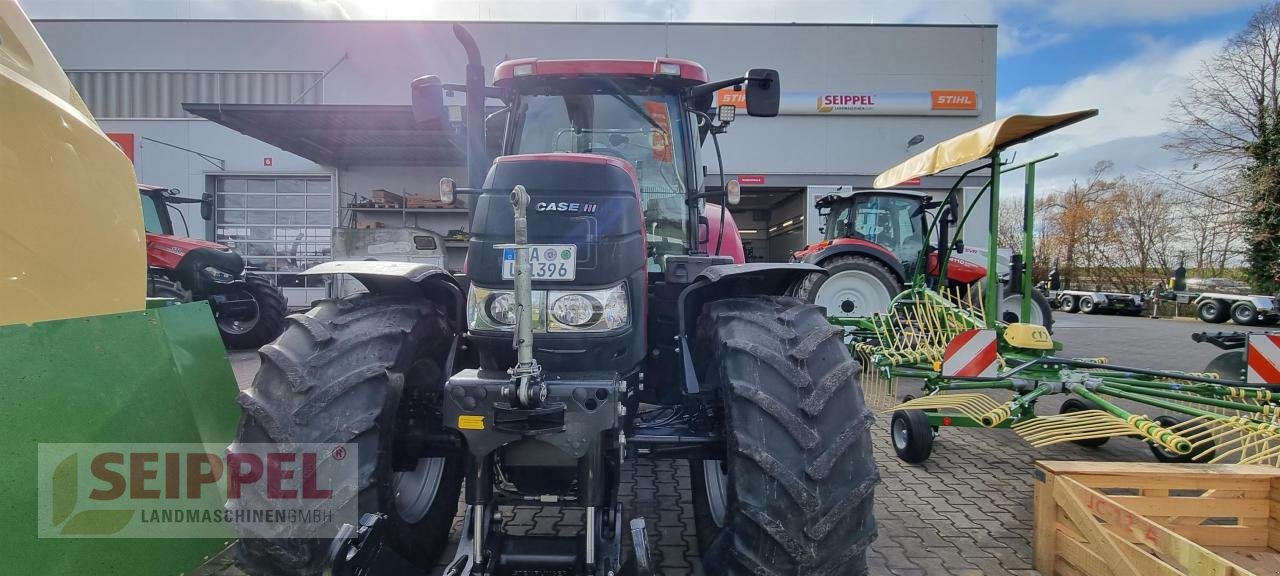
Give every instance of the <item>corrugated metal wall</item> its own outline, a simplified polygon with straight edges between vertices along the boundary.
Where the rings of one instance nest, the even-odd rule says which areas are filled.
[[[289,104],[323,76],[318,72],[214,72],[192,71],[72,71],[66,72],[96,118],[181,118],[190,117],[181,108],[182,102],[253,104]],[[298,104],[322,104],[322,82],[305,95]]]

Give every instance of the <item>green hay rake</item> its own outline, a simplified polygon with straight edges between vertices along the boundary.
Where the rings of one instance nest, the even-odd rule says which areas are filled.
[[[1003,149],[1097,115],[1095,109],[1054,116],[1011,116],[946,141],[882,174],[875,182],[878,189],[982,159],[986,162],[961,174],[942,205],[949,206],[965,176],[987,169],[991,176],[956,225],[957,234],[984,193],[991,208],[987,279],[983,288],[943,286],[951,245],[944,230],[939,233],[940,266],[935,277],[918,270],[911,286],[894,299],[888,311],[863,318],[832,318],[847,334],[852,349],[863,362],[862,386],[869,405],[894,413],[891,428],[894,448],[901,459],[915,464],[928,459],[939,427],[1009,428],[1036,448],[1068,441],[1096,447],[1113,437],[1126,436],[1145,440],[1158,460],[1174,462],[1232,462],[1280,466],[1280,396],[1269,387],[1280,384],[1243,367],[1268,362],[1267,350],[1280,351],[1280,335],[1250,335],[1241,374],[1189,373],[1114,366],[1099,358],[1072,358],[1059,355],[1061,348],[1040,325],[1002,322],[997,310],[1002,292],[996,257],[1001,172],[1026,169],[1023,263],[1012,267],[1008,280],[1021,289],[1021,318],[1028,318],[1033,299],[1031,278],[1035,167],[1055,154],[1010,167],[1000,161]],[[1058,415],[1038,416],[1034,410],[1038,399],[1055,394],[1069,395]],[[921,397],[900,397],[897,382],[904,377],[922,382]],[[934,218],[930,233],[944,221],[944,207]],[[1144,414],[1152,410],[1164,413],[1154,419]]]

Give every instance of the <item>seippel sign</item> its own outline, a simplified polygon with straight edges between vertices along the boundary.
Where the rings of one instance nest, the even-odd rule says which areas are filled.
[[[782,92],[778,114],[787,115],[876,115],[899,116],[978,116],[981,112],[981,102],[975,90],[933,90],[926,92],[856,92],[844,91],[822,92]],[[716,93],[716,105],[731,105],[745,109],[745,92],[726,89]]]

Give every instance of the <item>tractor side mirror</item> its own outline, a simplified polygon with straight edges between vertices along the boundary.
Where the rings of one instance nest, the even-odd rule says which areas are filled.
[[[780,100],[780,77],[778,71],[771,69],[755,68],[749,70],[746,76],[746,99],[748,115],[755,117],[774,117],[778,115]]]
[[[213,214],[213,206],[214,198],[212,193],[207,192],[202,194],[200,202],[200,215],[203,220],[208,221],[212,220]]]
[[[439,129],[444,127],[448,117],[445,109],[443,85],[439,77],[432,75],[417,78],[411,82],[411,90],[412,110],[415,122],[420,128],[431,129]]]

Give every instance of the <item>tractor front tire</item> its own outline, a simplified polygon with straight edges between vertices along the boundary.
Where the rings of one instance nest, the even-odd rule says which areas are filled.
[[[182,303],[186,303],[192,301],[192,295],[190,291],[185,289],[180,282],[174,281],[161,276],[149,275],[148,279],[146,296],[154,298],[170,298]]]
[[[225,346],[229,349],[255,349],[275,339],[284,329],[287,306],[284,294],[264,277],[252,274],[245,274],[245,293],[253,299],[256,305],[257,311],[251,325],[244,329],[233,328],[231,323],[219,318],[218,325]]]
[[[1028,319],[1021,319],[1021,308],[1023,296],[1020,292],[1007,291],[1002,299],[1000,304],[1001,312],[1001,321],[1008,323],[1020,322],[1041,325],[1051,334],[1053,331],[1053,310],[1048,299],[1042,294],[1036,291],[1031,292],[1031,313]]]
[[[882,262],[871,257],[854,255],[837,255],[826,259],[818,264],[827,270],[827,274],[811,274],[798,284],[793,294],[803,300],[825,308],[827,316],[840,317],[869,317],[874,313],[888,313],[892,298],[901,292],[902,284],[893,271]]]
[[[288,316],[286,331],[274,342],[260,348],[261,368],[252,386],[238,397],[243,411],[236,438],[237,444],[352,443],[358,447],[358,513],[382,512],[389,518],[386,544],[419,567],[429,570],[446,545],[459,496],[464,462],[462,455],[418,459],[414,470],[398,472],[392,469],[393,437],[387,437],[409,409],[422,424],[439,426],[439,407],[447,375],[442,371],[454,338],[443,306],[415,298],[362,293],[338,300],[324,300],[307,313]],[[240,525],[236,554],[240,568],[251,575],[318,575],[326,563],[330,540],[304,537],[302,524],[276,523],[261,532]],[[228,511],[273,508],[261,482],[249,485],[240,499],[227,502]],[[395,405],[396,414],[383,413]]]
[[[726,461],[690,460],[695,513],[704,568],[709,575],[861,575],[867,572],[866,550],[877,534],[872,509],[873,491],[879,477],[873,458],[869,432],[874,417],[864,404],[858,380],[858,366],[843,343],[840,330],[829,325],[821,308],[788,297],[754,297],[716,301],[706,306],[699,321],[697,347],[698,368],[705,386],[720,395],[725,421]]]

